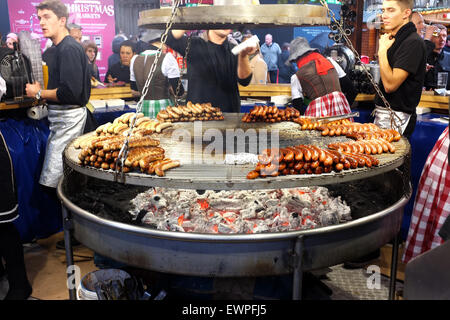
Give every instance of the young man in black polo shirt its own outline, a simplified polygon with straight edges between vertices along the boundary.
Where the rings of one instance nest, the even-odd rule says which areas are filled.
[[[424,42],[417,33],[415,25],[410,21],[414,0],[384,0],[382,6],[382,18],[386,32],[380,39],[378,52],[381,78],[379,85],[381,91],[395,113],[396,129],[409,138],[414,130],[417,116],[416,109],[421,97],[425,74],[426,52]],[[391,118],[390,114],[381,98],[377,95],[375,102],[376,104],[375,123],[381,127],[386,128],[391,127]]]
[[[378,52],[381,78],[379,84],[380,89],[395,114],[395,129],[402,133],[405,137],[410,138],[416,125],[416,109],[421,97],[425,74],[426,54],[425,44],[417,32],[415,25],[410,21],[414,0],[384,0],[382,6],[384,28],[387,32],[380,37]],[[391,128],[391,115],[383,101],[377,94],[375,102],[376,106],[374,123],[383,128]],[[376,250],[354,261],[344,263],[344,268],[352,269],[361,267],[368,264],[379,257],[380,249]]]
[[[83,133],[87,116],[87,110],[85,106],[90,96],[90,74],[87,57],[81,45],[69,35],[66,25],[68,14],[67,8],[60,0],[45,0],[36,6],[38,17],[44,36],[51,39],[55,47],[54,56],[49,65],[49,85],[45,91],[38,82],[34,84],[27,84],[26,89],[27,96],[46,99],[48,103],[48,115],[50,134],[48,138],[44,163],[39,183],[50,188],[56,188],[58,182],[63,173],[62,158],[62,153],[67,143]]]

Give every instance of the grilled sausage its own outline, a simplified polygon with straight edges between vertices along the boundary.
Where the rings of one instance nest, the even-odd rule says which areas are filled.
[[[169,169],[174,168],[180,166],[180,161],[176,160],[171,160],[170,162],[159,164],[155,169],[155,173],[159,176],[161,177],[165,175],[165,171]]]
[[[258,172],[254,170],[252,171],[250,171],[247,175],[247,179],[254,179],[258,177],[259,176],[259,172]]]

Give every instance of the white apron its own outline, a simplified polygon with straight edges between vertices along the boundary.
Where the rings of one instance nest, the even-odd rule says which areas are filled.
[[[386,108],[377,105],[374,111],[374,117],[375,115],[374,123],[383,129],[393,129],[397,130],[401,134],[403,134],[410,120],[411,114],[406,113],[398,111],[393,111],[396,116],[394,116],[394,128],[392,128],[391,121],[390,111]]]
[[[49,105],[48,108],[48,116],[50,133],[48,138],[44,162],[39,183],[49,187],[56,188],[57,184],[63,173],[63,150],[69,142],[82,134],[86,122],[87,112],[85,107],[81,107],[73,109],[63,110],[58,110],[65,107],[60,105],[55,106]]]

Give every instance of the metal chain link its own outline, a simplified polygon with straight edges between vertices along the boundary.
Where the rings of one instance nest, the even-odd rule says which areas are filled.
[[[360,56],[358,52],[354,48],[350,40],[345,33],[342,27],[341,22],[337,20],[335,16],[333,11],[329,8],[325,0],[319,0],[322,6],[326,8],[330,17],[336,24],[339,32],[344,40],[346,44],[349,48],[354,54],[358,62],[362,64]],[[396,127],[399,128],[395,122],[395,116],[400,120],[399,116],[395,114],[390,105],[376,83],[371,73],[364,66],[363,70],[366,75],[373,86],[378,95],[381,99],[388,110],[390,115],[391,126],[392,128]]]
[[[186,65],[187,67],[187,58],[190,51],[191,42],[192,36],[192,32],[188,38],[185,53],[183,59],[183,65]],[[175,105],[178,106],[178,100],[177,98],[179,95],[180,88],[182,84],[182,74],[180,71],[180,76],[178,81],[177,88],[175,94]]]
[[[137,104],[136,109],[136,115],[142,111],[142,104],[145,96],[146,96],[160,57],[162,53],[162,50],[167,40],[169,30],[172,28],[173,23],[174,19],[178,12],[179,7],[181,0],[175,0],[174,6],[172,8],[171,16],[169,20],[166,24],[165,30],[161,37],[161,47],[157,51],[156,55],[143,89],[140,99]],[[132,122],[128,131],[127,130],[126,138],[115,163],[115,175],[114,180],[117,181],[119,170],[119,166],[122,174],[122,181],[124,181],[124,174],[123,169],[125,160],[128,154],[129,148],[128,149],[129,139],[131,133],[134,128],[137,118],[136,116],[132,118]]]

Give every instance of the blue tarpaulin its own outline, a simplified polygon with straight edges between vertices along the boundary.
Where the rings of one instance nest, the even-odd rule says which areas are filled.
[[[17,228],[23,242],[29,242],[35,239],[45,238],[62,230],[62,220],[60,204],[55,198],[51,198],[48,194],[44,192],[43,187],[38,182],[45,154],[46,145],[49,132],[47,120],[34,120],[27,118],[14,119],[12,118],[8,118],[0,120],[0,129],[6,141],[12,158],[18,192],[19,212],[19,218],[14,222]]]

